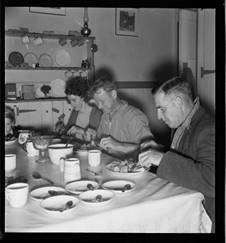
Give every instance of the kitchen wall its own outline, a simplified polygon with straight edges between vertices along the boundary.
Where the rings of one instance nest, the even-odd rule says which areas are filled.
[[[177,62],[177,9],[146,9],[142,8],[138,9],[139,23],[139,37],[115,36],[115,8],[88,8],[89,20],[89,26],[92,31],[91,35],[96,37],[95,42],[98,46],[98,50],[95,54],[95,68],[98,73],[104,73],[116,81],[129,81],[134,82],[145,81],[149,82],[167,79],[176,74],[177,70],[176,66]],[[41,32],[45,30],[54,30],[56,33],[65,34],[70,30],[75,30],[80,31],[83,23],[83,8],[66,8],[66,16],[61,16],[44,14],[30,13],[28,7],[7,7],[5,13],[5,29],[14,28],[26,27],[33,32]],[[120,89],[119,93],[133,104],[142,109],[150,119],[151,127],[158,137],[165,142],[164,135],[169,133],[165,125],[157,120],[150,88],[127,88],[125,89]],[[50,81],[56,78],[65,79],[63,71],[6,71],[6,82]],[[85,50],[77,47],[73,48],[66,46],[76,60],[76,56],[85,56]],[[21,43],[17,45],[18,51],[24,53],[30,51]],[[6,37],[6,60],[10,51],[9,44],[10,40]],[[42,49],[38,49],[37,52],[44,52],[51,49],[51,42]]]

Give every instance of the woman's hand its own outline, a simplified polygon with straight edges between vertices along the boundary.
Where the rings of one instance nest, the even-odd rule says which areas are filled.
[[[55,127],[54,131],[59,134],[62,134],[64,130],[64,125],[63,121],[58,121],[55,126]]]
[[[92,129],[93,128],[89,128],[87,129],[86,129],[84,138],[85,138],[86,141],[90,141],[96,138],[97,134],[96,130]]]
[[[85,133],[83,128],[79,127],[75,125],[74,125],[70,127],[67,132],[67,135],[71,136],[75,136],[81,138],[85,137],[84,136],[84,132]]]

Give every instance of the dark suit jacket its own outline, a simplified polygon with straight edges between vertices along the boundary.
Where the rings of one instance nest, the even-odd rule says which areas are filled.
[[[203,193],[205,198],[204,206],[213,223],[213,227],[215,224],[215,121],[206,113],[202,107],[199,107],[193,117],[189,128],[184,133],[177,150],[171,150],[165,153],[157,170],[157,175],[160,177],[184,187]]]

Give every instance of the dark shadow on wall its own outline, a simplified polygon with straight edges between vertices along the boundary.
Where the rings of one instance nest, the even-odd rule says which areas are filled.
[[[105,78],[111,81],[115,81],[115,72],[113,71],[114,70],[108,67],[102,67],[97,69],[96,68],[95,73],[93,77],[92,76],[90,80],[93,80],[95,81],[96,80],[102,77],[103,78]],[[92,84],[91,81],[90,81],[90,85]]]
[[[156,66],[156,68],[150,71],[148,75],[149,80],[152,80],[160,85],[162,83],[168,80],[169,79],[173,78],[173,77],[178,75],[178,66],[176,62],[171,60],[166,60],[168,61],[165,61]]]

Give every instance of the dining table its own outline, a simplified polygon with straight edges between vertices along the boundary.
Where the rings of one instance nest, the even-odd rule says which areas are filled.
[[[93,168],[89,166],[87,154],[79,154],[75,147],[71,156],[79,159],[81,174],[81,180],[89,180],[96,181],[101,189],[104,182],[115,180],[128,180],[134,182],[135,186],[133,190],[120,193],[114,193],[112,199],[102,205],[94,204],[88,204],[81,201],[77,195],[72,195],[80,200],[73,211],[69,214],[62,216],[50,214],[41,207],[39,202],[33,200],[30,193],[33,189],[50,185],[48,181],[33,178],[32,173],[37,172],[52,181],[55,186],[59,186],[65,188],[66,184],[64,174],[61,170],[60,165],[52,163],[49,159],[43,163],[36,163],[37,156],[29,157],[21,145],[17,141],[13,144],[9,145],[5,145],[5,154],[16,154],[16,167],[13,171],[5,172],[5,178],[7,183],[7,178],[23,178],[29,183],[29,192],[27,204],[21,208],[15,208],[11,207],[5,198],[5,232],[66,232],[71,232],[75,233],[86,232],[109,233],[211,233],[211,221],[204,208],[202,202],[205,199],[202,193],[185,188],[168,181],[160,178],[156,175],[146,170],[140,173],[123,173],[111,171],[105,166],[117,158],[102,151],[101,156],[101,164],[97,167]]]

